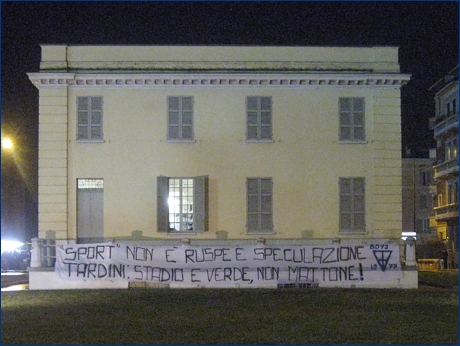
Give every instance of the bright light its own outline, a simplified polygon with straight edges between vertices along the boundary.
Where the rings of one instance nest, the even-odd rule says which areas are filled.
[[[1,251],[2,253],[7,252],[13,252],[24,244],[24,243],[17,241],[5,240],[1,240]]]
[[[402,239],[405,240],[408,238],[406,237],[412,237],[416,239],[416,232],[410,231],[403,231],[402,234]]]
[[[2,138],[2,148],[5,149],[9,150],[13,148],[13,143],[11,139],[6,137],[4,138]]]

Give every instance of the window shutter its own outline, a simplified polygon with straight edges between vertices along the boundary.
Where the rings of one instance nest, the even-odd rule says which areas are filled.
[[[165,176],[158,176],[157,179],[157,228],[158,232],[169,232],[169,206],[168,202],[169,194],[169,178]]]
[[[180,124],[180,116],[179,101],[179,97],[168,97],[168,139],[179,139],[180,137],[180,130],[179,132]]]
[[[339,138],[340,140],[349,141],[358,141],[365,140],[365,133],[364,129],[365,125],[365,98],[339,98],[339,124],[340,122]]]
[[[365,232],[365,183],[364,178],[339,178],[340,200],[340,224],[339,228],[341,232]]]
[[[268,140],[272,139],[272,97],[246,97],[246,136],[247,140]]]
[[[193,203],[194,208],[193,215],[193,230],[198,233],[204,232],[208,230],[208,176],[200,176],[194,178],[194,182],[193,187],[194,188],[193,195],[194,200]]]
[[[191,140],[194,138],[193,131],[193,97],[181,97],[181,134],[181,139],[187,139]]]
[[[364,112],[365,108],[364,103],[364,98],[353,98],[353,120],[354,130],[353,139],[356,140],[364,140],[365,138],[364,123]]]
[[[102,133],[102,97],[91,97],[91,116],[90,120],[91,126],[91,133],[90,135],[92,139],[101,139],[103,138]]]
[[[102,97],[77,97],[77,139],[103,139],[102,128]]]
[[[89,138],[88,130],[89,116],[89,97],[77,97],[77,128],[78,126],[77,133],[77,139],[85,139]]]
[[[352,138],[351,128],[352,124],[352,120],[350,100],[349,98],[339,98],[340,121],[340,140],[351,140]]]
[[[247,228],[248,232],[273,232],[273,226],[273,187],[272,178],[247,178],[246,186],[247,190]]]
[[[169,96],[168,99],[168,139],[173,140],[193,140],[194,136],[193,129],[193,97],[177,96]]]

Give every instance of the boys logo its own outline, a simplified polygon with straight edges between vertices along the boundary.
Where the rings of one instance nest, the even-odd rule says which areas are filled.
[[[391,250],[373,250],[373,253],[376,260],[382,271],[385,272],[386,268],[391,257],[393,251]]]

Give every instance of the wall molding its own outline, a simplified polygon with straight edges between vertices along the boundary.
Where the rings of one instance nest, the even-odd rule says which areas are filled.
[[[131,88],[144,87],[151,88],[158,87],[250,87],[372,87],[399,88],[409,82],[411,75],[401,74],[383,74],[361,73],[352,74],[324,73],[304,73],[300,74],[286,73],[265,74],[261,73],[231,74],[201,73],[148,73],[138,73],[122,74],[112,73],[108,74],[102,73],[90,73],[86,74],[74,73],[48,73],[28,73],[29,79],[37,88],[48,87],[105,87],[112,88],[127,87]]]

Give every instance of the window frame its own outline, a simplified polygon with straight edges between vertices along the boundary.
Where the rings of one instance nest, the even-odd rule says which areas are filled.
[[[273,100],[271,96],[246,96],[246,142],[266,142],[270,143],[274,142],[273,137]],[[262,123],[263,113],[269,113],[269,124]],[[262,138],[262,129],[267,128],[269,129],[269,138]],[[250,108],[250,99],[256,99],[257,104],[257,108]],[[264,100],[269,100],[269,109],[263,109],[262,102]],[[250,129],[256,129],[256,137],[250,137]],[[256,123],[250,123],[250,114],[256,117]]]
[[[451,138],[445,141],[445,161],[449,161],[454,160],[458,158],[458,139],[456,138]]]
[[[103,123],[103,96],[77,96],[76,103],[77,116],[76,121],[76,140],[79,142],[104,142]],[[100,112],[100,124],[92,124],[93,117],[93,113],[98,113],[96,112]],[[88,101],[88,109],[80,109],[80,100],[87,99]],[[92,129],[100,126],[100,136],[95,138],[92,133]],[[94,99],[100,99],[100,109],[92,109]],[[80,122],[80,113],[85,113],[83,112],[87,112],[87,118],[86,123]],[[85,126],[87,127],[86,132],[87,137],[80,137],[80,128]]]
[[[208,216],[209,212],[208,201],[208,176],[186,177],[174,177],[158,176],[157,181],[157,231],[162,233],[175,234],[191,234],[200,233],[208,231]],[[170,180],[175,179],[182,181],[189,179],[193,179],[193,196],[192,209],[193,229],[189,230],[185,229],[176,230],[171,227],[169,202],[170,194]]]
[[[366,194],[365,192],[366,188],[365,177],[339,177],[339,233],[354,234],[359,234],[366,233],[366,204],[365,202]],[[345,181],[350,181],[351,183],[350,193],[343,192],[343,185]],[[349,218],[351,227],[349,228],[345,227],[343,218],[345,214],[349,214]],[[351,204],[349,208],[348,207],[349,211],[345,209],[344,203],[345,197],[349,197]],[[362,229],[358,228],[355,226],[358,221],[357,219],[358,215],[362,215]],[[361,197],[362,211],[357,209],[357,203],[355,197]],[[362,193],[357,193],[355,190],[355,186],[356,186],[359,180],[362,187]]]
[[[194,130],[195,126],[194,97],[192,96],[167,96],[167,142],[195,142],[195,137]],[[190,120],[191,124],[184,124],[184,112],[191,112]],[[191,109],[184,109],[183,105],[184,103],[184,99],[191,99]],[[177,118],[178,124],[171,124],[172,112],[177,112]],[[173,137],[171,134],[171,130],[172,126],[179,128],[177,137]],[[187,128],[190,127],[191,138],[184,138],[184,128]],[[173,99],[177,99],[178,109],[171,109],[171,102]]]
[[[366,108],[365,97],[339,97],[338,105],[339,109],[339,135],[338,133],[340,143],[367,143],[366,136],[366,119]],[[350,138],[345,138],[342,131],[345,127],[350,129]],[[362,128],[362,138],[357,138],[355,134],[357,128]],[[349,113],[350,124],[344,124],[344,116]],[[362,112],[362,124],[357,124],[356,118]],[[349,103],[350,109],[344,109],[343,105],[345,105],[346,100],[350,100]],[[355,104],[359,101],[362,102],[362,109],[355,109],[359,106]]]
[[[273,179],[270,177],[246,177],[246,224],[247,234],[274,234],[274,222],[273,218],[274,214],[273,183]],[[255,193],[251,190],[250,181],[257,181],[257,190]],[[262,181],[267,181],[268,183],[269,191],[263,192]],[[257,228],[254,228],[250,225],[254,222],[251,220],[255,215],[257,218]],[[251,202],[255,197],[257,200],[257,210],[252,210],[253,202]],[[269,211],[261,209],[267,206],[267,200],[269,204]],[[269,227],[264,227],[263,223],[269,221]]]
[[[456,180],[448,180],[447,183],[447,195],[446,193],[447,201],[447,205],[451,205],[458,204],[458,181]]]

